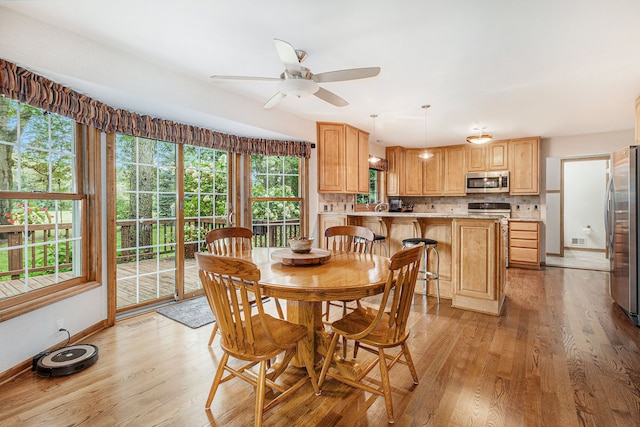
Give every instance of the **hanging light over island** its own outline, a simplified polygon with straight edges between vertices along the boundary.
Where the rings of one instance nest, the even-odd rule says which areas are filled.
[[[420,107],[425,110],[424,132],[424,136],[425,148],[423,152],[418,155],[419,158],[424,159],[428,159],[432,157],[433,157],[433,153],[432,153],[428,150],[427,133],[427,111],[430,107],[430,105],[429,104],[425,104]]]

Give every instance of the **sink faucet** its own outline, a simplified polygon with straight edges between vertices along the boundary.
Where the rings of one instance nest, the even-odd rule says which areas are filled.
[[[388,209],[388,204],[386,203],[381,202],[377,204],[376,205],[374,209],[375,212],[380,212],[386,209]]]

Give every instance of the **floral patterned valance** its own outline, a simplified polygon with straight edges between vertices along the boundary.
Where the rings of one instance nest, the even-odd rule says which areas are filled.
[[[72,119],[80,123],[91,126],[106,132],[113,132],[171,142],[195,145],[237,153],[246,154],[277,155],[303,157],[309,158],[311,153],[310,143],[303,141],[282,140],[242,137],[223,133],[195,126],[175,122],[114,108],[43,77],[6,60],[0,59],[0,93],[10,98]]]

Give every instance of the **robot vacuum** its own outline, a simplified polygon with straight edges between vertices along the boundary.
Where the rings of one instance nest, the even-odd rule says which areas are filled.
[[[44,355],[37,360],[35,368],[36,374],[41,377],[56,377],[69,375],[81,371],[94,364],[98,358],[98,348],[90,344],[81,344],[61,348]]]

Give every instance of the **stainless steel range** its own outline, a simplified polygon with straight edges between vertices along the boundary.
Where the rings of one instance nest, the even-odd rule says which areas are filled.
[[[501,215],[508,220],[511,216],[511,204],[504,202],[472,202],[468,204],[468,213],[478,215]]]
[[[508,222],[511,217],[511,207],[509,203],[503,202],[470,202],[468,205],[468,214],[493,216],[500,215],[502,216],[501,223],[505,239],[505,246],[506,266],[509,267],[508,234]]]

